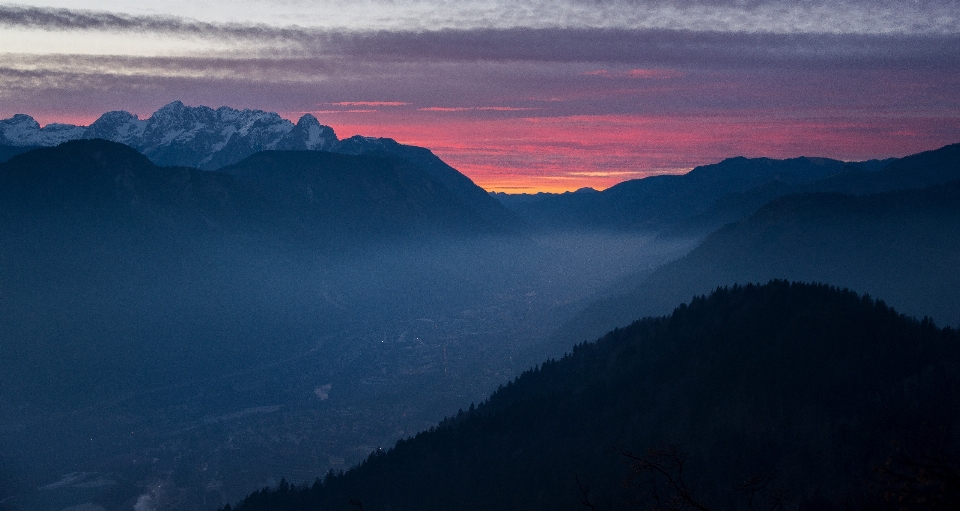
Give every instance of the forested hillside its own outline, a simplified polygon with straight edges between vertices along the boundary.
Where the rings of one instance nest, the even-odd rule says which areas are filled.
[[[670,316],[644,319],[578,347],[560,360],[546,362],[502,387],[485,402],[387,450],[378,450],[359,466],[341,475],[330,474],[309,487],[282,485],[250,495],[236,510],[291,509],[439,510],[444,509],[583,509],[586,503],[597,509],[695,509],[803,509],[882,508],[886,499],[903,499],[903,509],[920,509],[912,501],[956,498],[957,428],[960,424],[960,340],[956,331],[900,315],[881,301],[829,286],[772,281],[768,284],[723,288],[676,308]],[[943,470],[918,477],[917,469],[935,464]]]

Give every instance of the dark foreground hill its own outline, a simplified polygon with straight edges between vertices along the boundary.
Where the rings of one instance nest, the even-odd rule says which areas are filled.
[[[913,509],[910,499],[929,498],[956,498],[957,432],[960,425],[960,339],[955,331],[901,316],[881,302],[827,286],[774,281],[766,285],[724,288],[679,307],[670,316],[640,320],[591,343],[578,345],[571,354],[527,372],[492,395],[489,400],[385,451],[377,451],[358,467],[304,487],[281,486],[252,494],[235,508],[239,510],[283,509],[298,510],[584,509],[584,501],[596,509],[644,509],[658,494],[667,509],[732,509],[821,509],[860,508],[904,496],[903,508]],[[942,477],[928,470],[924,480],[904,460],[943,467]],[[933,490],[922,481],[950,484]],[[888,467],[887,476],[873,468]],[[898,484],[890,473],[904,476]]]

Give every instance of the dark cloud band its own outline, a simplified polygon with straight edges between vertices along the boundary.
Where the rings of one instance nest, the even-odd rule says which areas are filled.
[[[454,61],[599,62],[630,65],[719,67],[774,67],[899,68],[946,68],[960,66],[960,35],[928,34],[800,34],[714,32],[657,29],[531,28],[418,31],[383,31],[351,32],[259,25],[205,23],[176,17],[138,16],[92,11],[10,6],[0,6],[0,26],[48,30],[149,32],[179,36],[193,36],[235,40],[243,58],[262,57],[267,53],[289,57],[317,59],[348,58],[374,62]],[[267,47],[241,43],[271,42]]]
[[[0,26],[47,30],[147,32],[204,36],[226,36],[244,38],[295,39],[304,35],[303,31],[293,28],[270,27],[266,25],[206,23],[173,16],[136,16],[111,12],[50,8],[0,5]]]
[[[894,35],[755,34],[662,30],[563,29],[510,29],[504,30],[441,31],[424,33],[382,32],[367,34],[332,34],[326,42],[343,54],[374,60],[407,60],[430,59],[459,61],[466,60],[539,61],[546,62],[602,62],[630,64],[752,67],[770,65],[828,65],[840,67],[941,67],[960,64],[960,36]]]

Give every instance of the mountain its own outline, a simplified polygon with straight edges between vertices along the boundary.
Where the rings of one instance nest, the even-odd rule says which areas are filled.
[[[107,112],[88,127],[54,124],[42,128],[30,116],[19,114],[10,119],[0,121],[0,143],[15,146],[53,146],[68,140],[99,138],[129,145],[146,155],[153,162],[162,166],[187,166],[210,170],[233,164],[258,151],[276,149],[309,150],[330,150],[339,142],[332,128],[321,125],[312,114],[304,114],[295,125],[275,113],[247,109],[241,110],[225,107],[214,109],[205,106],[189,107],[178,100],[162,107],[147,119],[139,119],[136,115],[123,111]]]
[[[227,224],[248,224],[252,218],[243,218],[244,211],[262,211],[267,207],[252,190],[241,189],[235,181],[227,175],[183,167],[159,167],[131,147],[103,140],[76,140],[49,148],[41,148],[17,155],[7,162],[0,164],[0,210],[8,228],[18,229],[39,223],[54,229],[74,229],[81,225],[100,229],[106,226],[152,231],[159,229],[183,232],[197,229],[206,230]]]
[[[769,203],[748,217],[719,229],[683,258],[662,267],[644,280],[620,285],[630,291],[599,299],[570,321],[557,344],[563,346],[592,337],[614,326],[625,324],[638,316],[664,313],[685,297],[705,293],[720,285],[765,281],[774,278],[826,282],[884,298],[899,309],[916,316],[931,316],[939,322],[956,325],[960,319],[960,271],[955,263],[960,259],[960,180],[919,190],[908,190],[861,196],[830,193],[816,193],[785,196]]]
[[[955,144],[898,159],[846,162],[822,158],[797,158],[781,160],[765,158],[730,158],[715,164],[698,167],[683,175],[657,176],[623,182],[599,193],[578,193],[521,195],[495,194],[501,203],[531,224],[545,229],[578,230],[646,231],[681,237],[701,237],[726,224],[746,217],[771,200],[790,194],[814,192],[832,192],[859,195],[897,190],[914,189],[960,179],[960,144]]]
[[[16,114],[12,118],[0,120],[0,144],[14,146],[50,146],[82,137],[85,129],[82,127],[65,124],[51,124],[42,128],[32,117],[24,114]]]
[[[203,106],[190,107],[177,100],[161,108],[146,120],[128,112],[118,111],[105,113],[88,127],[54,124],[41,128],[37,122],[27,115],[19,114],[10,119],[0,121],[0,163],[15,155],[38,146],[53,146],[68,140],[85,139],[102,139],[125,144],[144,154],[153,163],[160,166],[194,167],[204,170],[215,170],[236,164],[257,152],[270,150],[323,151],[352,155],[376,155],[403,160],[417,167],[413,173],[422,173],[455,195],[466,205],[487,216],[489,221],[502,224],[517,223],[517,218],[464,175],[448,165],[427,149],[400,144],[392,139],[356,136],[340,141],[332,128],[322,125],[312,114],[304,114],[295,125],[274,113],[257,110],[238,110],[227,107],[215,109]]]
[[[803,191],[818,192],[834,192],[861,195],[900,190],[915,189],[960,180],[960,144],[951,144],[935,150],[927,151],[897,159],[890,160],[875,172],[866,173],[860,172],[844,172],[812,184]]]
[[[281,485],[256,492],[233,508],[239,511],[329,509],[401,510],[464,509],[687,509],[858,509],[886,498],[910,497],[904,488],[917,489],[926,499],[949,497],[957,505],[958,441],[955,432],[960,423],[960,338],[955,331],[901,316],[881,302],[828,286],[773,281],[768,284],[722,288],[676,308],[670,316],[644,319],[578,347],[560,360],[545,362],[497,390],[488,400],[392,447],[373,452],[365,462],[343,474],[329,474],[311,486]],[[935,463],[947,473],[917,473],[926,463]],[[928,509],[904,498],[897,509]],[[892,470],[889,479],[875,474],[875,466]],[[931,481],[947,487],[923,486]]]
[[[374,235],[379,239],[438,233],[450,234],[499,233],[511,231],[514,226],[508,213],[467,178],[448,167],[439,172],[424,171],[430,168],[386,151],[368,151],[356,155],[314,151],[266,151],[257,153],[234,165],[219,170],[248,188],[254,190],[285,213],[287,225],[301,225],[300,231],[319,230],[327,235]],[[422,150],[431,158],[429,151]]]
[[[20,146],[0,145],[0,163],[4,162],[17,155],[40,147],[42,146]]]
[[[331,150],[338,153],[356,155],[384,155],[403,160],[413,165],[419,171],[428,175],[456,196],[466,205],[486,217],[487,221],[503,224],[519,225],[519,218],[505,208],[484,190],[475,184],[466,176],[444,162],[429,150],[424,148],[400,144],[393,139],[366,137],[357,135],[341,141]]]
[[[901,190],[916,189],[960,179],[960,144],[953,144],[934,150],[924,152],[898,159],[878,160],[846,165],[841,172],[818,181],[792,186],[780,181],[766,183],[745,192],[728,194],[720,199],[707,211],[672,226],[670,234],[679,235],[694,233],[709,233],[726,224],[746,217],[768,202],[782,196],[799,193],[826,192],[860,195]]]
[[[363,239],[383,239],[435,233],[466,235],[511,231],[510,215],[465,177],[458,181],[450,167],[427,173],[421,166],[387,153],[352,155],[315,151],[262,151],[218,172],[182,167],[160,167],[131,147],[99,139],[70,141],[51,148],[42,148],[20,154],[0,166],[0,216],[9,230],[20,231],[35,223],[52,232],[75,229],[80,225],[101,233],[109,228],[142,236],[161,233],[173,239],[186,233],[255,234],[262,240],[277,239],[324,250]],[[457,186],[455,194],[443,182]]]
[[[845,162],[821,158],[798,158],[783,160],[738,157],[724,160],[716,164],[697,167],[684,175],[661,175],[623,182],[599,193],[577,193],[535,196],[527,200],[517,201],[504,197],[505,204],[534,225],[554,229],[593,229],[658,231],[665,226],[707,211],[716,201],[731,193],[741,193],[768,183],[778,182],[788,186],[795,186],[819,180],[840,173],[849,165]]]

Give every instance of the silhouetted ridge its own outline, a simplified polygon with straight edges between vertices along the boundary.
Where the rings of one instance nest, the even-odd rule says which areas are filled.
[[[861,195],[867,194],[920,188],[960,180],[960,144],[951,144],[935,150],[927,151],[894,160],[875,173],[843,173],[817,183],[810,187],[810,191],[828,191]]]
[[[70,141],[54,147],[25,152],[0,165],[0,212],[13,224],[44,218],[61,228],[65,223],[122,224],[138,229],[194,230],[256,233],[321,248],[361,239],[385,239],[416,235],[443,234],[469,235],[510,231],[516,225],[502,207],[480,191],[487,202],[470,201],[462,191],[454,193],[437,178],[407,160],[387,154],[369,155],[336,154],[319,151],[271,151],[258,153],[218,173],[183,167],[159,167],[133,148],[118,143],[95,139]]]
[[[616,325],[622,325],[639,316],[665,313],[686,296],[703,293],[720,285],[765,281],[774,278],[824,282],[879,296],[911,316],[930,316],[942,324],[957,325],[960,321],[960,268],[952,262],[960,260],[960,180],[919,190],[908,190],[861,196],[831,193],[789,195],[772,201],[747,218],[717,230],[683,258],[663,266],[645,278],[622,282],[618,295],[603,296],[569,321],[556,340],[558,347],[598,335]]]
[[[78,222],[100,226],[123,224],[137,228],[191,229],[206,229],[226,223],[238,225],[249,221],[239,211],[253,209],[262,205],[250,191],[239,189],[229,176],[187,168],[159,167],[134,149],[118,143],[95,139],[70,141],[55,147],[38,149],[18,155],[0,166],[0,194],[3,198],[2,211],[14,222],[45,218],[52,228]]]
[[[559,361],[548,361],[497,390],[488,401],[386,451],[375,451],[364,463],[342,475],[329,474],[311,486],[270,488],[253,494],[234,509],[245,511],[268,509],[351,509],[351,501],[360,502],[365,510],[500,509],[582,509],[578,480],[589,488],[589,498],[597,509],[623,509],[636,494],[637,486],[623,487],[625,472],[618,449],[639,453],[663,443],[678,445],[687,454],[684,477],[711,509],[733,509],[746,504],[734,489],[753,473],[775,474],[774,484],[787,490],[786,506],[798,509],[839,509],[845,499],[863,496],[872,470],[894,454],[956,456],[958,443],[952,432],[960,423],[960,341],[956,332],[899,315],[880,301],[827,286],[774,281],[762,286],[752,285],[723,288],[680,307],[667,317],[645,319],[609,333],[595,343],[583,343]]]
[[[480,204],[453,190],[433,173],[424,171],[422,167],[389,153],[341,154],[317,151],[265,151],[253,155],[239,163],[221,170],[288,211],[297,215],[297,221],[308,225],[329,224],[331,228],[344,229],[357,232],[370,231],[385,236],[416,230],[463,234],[475,232],[505,232],[514,226],[497,212],[507,213],[494,201]],[[470,187],[480,189],[464,178]],[[464,177],[451,168],[451,173]]]
[[[748,216],[769,201],[790,194],[816,192],[832,192],[858,195],[921,188],[960,179],[960,143],[897,159],[845,162],[831,159],[802,157],[780,160],[765,158],[729,158],[715,164],[700,166],[683,175],[663,175],[625,181],[597,194],[546,194],[511,196],[506,194],[495,194],[501,202],[533,225],[553,229],[593,229],[650,231],[676,236],[702,236],[726,224]]]

